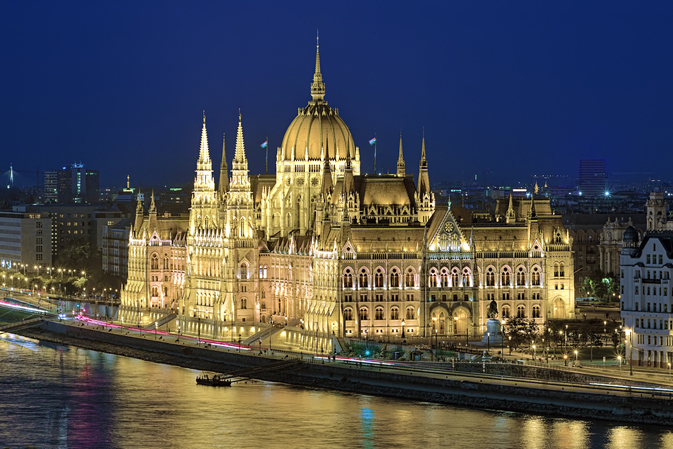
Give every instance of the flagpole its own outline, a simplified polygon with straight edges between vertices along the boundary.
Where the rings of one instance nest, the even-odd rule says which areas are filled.
[[[376,170],[376,164],[377,144],[377,136],[375,132],[375,139],[374,148],[375,146],[374,153],[374,173],[376,176],[377,171]]]
[[[266,157],[266,174],[268,174],[268,135],[266,138],[266,145],[265,149]]]

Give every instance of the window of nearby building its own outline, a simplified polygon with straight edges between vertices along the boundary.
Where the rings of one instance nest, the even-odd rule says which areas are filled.
[[[525,318],[525,306],[523,305],[519,305],[517,308],[517,318]]]

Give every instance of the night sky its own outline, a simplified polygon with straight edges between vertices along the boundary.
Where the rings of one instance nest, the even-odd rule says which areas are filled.
[[[651,173],[668,179],[673,160],[673,3],[669,2],[370,2],[238,2],[210,1],[188,2],[16,2],[3,2],[0,17],[0,38],[2,43],[0,172],[13,168],[34,181],[36,170],[55,169],[76,161],[101,171],[101,186],[124,185],[127,173],[134,185],[178,184],[192,181],[199,148],[202,110],[206,111],[211,154],[217,171],[220,162],[222,132],[227,134],[228,160],[233,156],[238,109],[242,112],[246,147],[252,174],[264,172],[264,151],[258,146],[269,137],[271,167],[287,126],[309,99],[314,66],[316,29],[319,29],[322,70],[328,104],[338,108],[361,151],[363,172],[373,171],[373,152],[367,141],[378,133],[378,170],[395,172],[399,133],[403,134],[407,171],[417,172],[423,127],[425,131],[431,181],[467,180],[485,172],[489,182],[529,181],[533,174],[566,174],[577,177],[579,158],[605,158],[609,172]]]

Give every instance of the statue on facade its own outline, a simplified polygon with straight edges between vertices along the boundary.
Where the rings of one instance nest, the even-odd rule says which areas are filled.
[[[497,304],[495,300],[492,300],[490,304],[489,305],[487,316],[489,319],[496,319],[498,315]]]

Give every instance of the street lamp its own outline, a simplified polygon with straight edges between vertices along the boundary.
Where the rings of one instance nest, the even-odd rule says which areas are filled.
[[[238,345],[238,350],[240,354],[241,351],[241,334],[239,334]]]
[[[576,349],[574,352],[576,359],[576,366],[578,362],[578,352]]]
[[[405,322],[404,318],[401,322],[402,330],[402,337],[404,340],[405,336],[405,332],[404,325],[405,327]]]
[[[511,343],[511,338],[512,340],[511,334],[509,337],[508,335],[509,344],[508,342],[509,354],[511,357],[511,350],[512,352]]]
[[[491,353],[490,352],[490,332],[487,332],[487,352]]]
[[[621,362],[622,358],[620,354],[618,357],[618,360],[620,372],[621,374]],[[669,365],[670,367],[670,362]]]
[[[533,361],[537,360],[536,359],[536,345],[533,345],[532,347],[534,351],[534,354]]]

